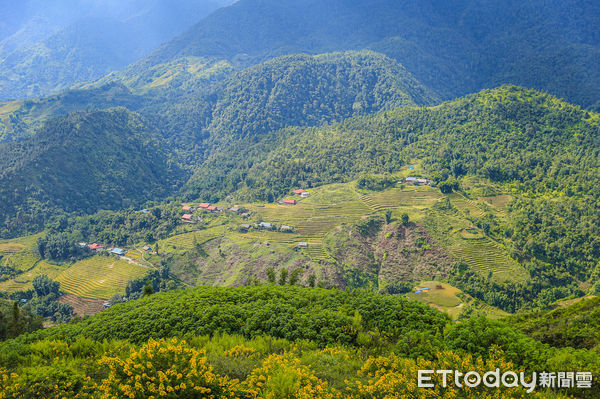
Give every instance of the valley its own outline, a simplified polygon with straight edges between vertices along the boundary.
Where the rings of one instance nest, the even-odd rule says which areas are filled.
[[[500,282],[509,281],[522,282],[529,279],[527,269],[509,255],[503,244],[485,235],[480,228],[473,227],[473,216],[479,216],[494,203],[500,204],[493,208],[499,216],[507,200],[504,194],[472,200],[459,193],[444,195],[437,188],[404,183],[403,179],[418,171],[405,169],[398,177],[397,187],[375,192],[357,189],[356,182],[327,185],[308,190],[309,196],[303,199],[293,193],[285,197],[298,198],[296,205],[219,202],[215,204],[223,212],[202,210],[197,203],[186,203],[188,207],[195,207],[191,214],[198,223],[182,223],[173,234],[154,243],[140,242],[125,248],[127,252],[122,261],[113,255],[94,256],[74,263],[54,266],[36,256],[35,237],[0,242],[0,254],[5,255],[2,264],[25,272],[0,284],[1,289],[10,292],[28,289],[33,276],[45,274],[59,282],[63,291],[81,298],[108,300],[116,294],[124,294],[127,282],[144,276],[150,268],[159,269],[161,260],[171,259],[173,276],[188,286],[203,285],[238,286],[258,281],[267,282],[267,271],[270,267],[278,274],[283,270],[302,270],[299,284],[308,284],[309,276],[314,274],[318,285],[343,288],[350,283],[344,279],[342,262],[334,247],[335,234],[365,220],[387,217],[392,225],[399,225],[403,214],[407,215],[411,224],[418,226],[428,242],[416,248],[414,242],[405,249],[395,247],[393,238],[379,245],[398,252],[395,257],[384,249],[378,251],[377,269],[371,273],[375,289],[382,291],[387,286],[400,282],[412,282],[416,288],[420,278],[427,279],[443,278],[427,258],[417,258],[439,252],[447,268],[449,263],[461,261],[481,276]],[[229,211],[234,205],[249,216],[245,217],[238,212]],[[452,209],[437,209],[447,200]],[[359,248],[360,255],[367,255],[370,248]],[[159,247],[159,255],[144,249]],[[407,256],[400,253],[407,250],[420,254]],[[359,237],[362,242],[368,241],[373,237]],[[269,223],[269,227],[261,227],[259,223]]]
[[[190,0],[25,0],[0,6],[0,399],[33,398],[190,398],[273,399],[528,398],[600,398],[600,98],[600,3],[587,1],[490,1]],[[490,388],[465,377],[513,372],[516,383]],[[423,380],[423,370],[439,370]]]

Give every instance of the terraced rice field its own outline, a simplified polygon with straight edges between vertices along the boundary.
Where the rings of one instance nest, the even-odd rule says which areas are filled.
[[[110,257],[98,256],[93,257],[77,262],[61,273],[54,279],[61,284],[61,290],[75,295],[81,297],[95,299],[108,299],[117,293],[124,293],[127,282],[145,275],[149,269],[124,261]]]
[[[54,278],[65,270],[67,266],[60,266],[51,264],[45,261],[40,261],[36,263],[34,268],[21,274],[14,279],[5,281],[0,284],[0,291],[12,292],[17,291],[27,290],[32,288],[32,280],[37,276],[42,275],[46,275],[50,278]]]
[[[462,260],[474,270],[485,277],[491,270],[493,279],[497,281],[524,281],[530,277],[524,267],[509,257],[506,251],[495,242],[480,232],[481,238],[477,239],[469,238],[463,238],[461,232],[465,227],[469,226],[470,222],[451,213],[445,212],[431,212],[425,220],[425,226],[432,236],[458,260]]]
[[[93,315],[99,313],[104,310],[104,300],[100,299],[81,298],[71,294],[63,294],[58,300],[59,302],[68,304],[73,307],[73,313],[80,316],[89,315]]]
[[[466,239],[459,241],[449,248],[452,255],[456,258],[462,260],[470,266],[477,272],[484,276],[491,272],[493,277],[499,281],[523,281],[529,278],[527,271],[519,264],[508,256],[504,250],[487,237],[478,240]]]
[[[503,214],[507,212],[508,205],[513,199],[512,195],[505,194],[489,197],[483,197],[481,198],[484,202],[493,207],[498,211]]]
[[[405,189],[395,188],[376,193],[361,196],[360,198],[366,206],[370,207],[372,210],[377,211],[399,207],[410,207],[418,209],[424,209],[430,207],[442,197],[438,190],[426,186],[422,187],[409,187]]]
[[[301,203],[294,205],[267,204],[263,207],[261,207],[250,205],[246,205],[246,207],[255,213],[260,215],[264,221],[274,223],[285,224],[289,224],[293,225],[299,221],[306,220],[314,215],[315,205]]]
[[[452,205],[459,209],[461,211],[467,216],[481,217],[485,214],[479,207],[476,202],[457,193],[454,193],[449,195],[450,200]]]
[[[225,231],[225,226],[216,226],[204,230],[200,230],[188,233],[181,234],[173,236],[158,242],[160,252],[170,252],[174,250],[188,250],[194,248],[194,237],[196,237],[196,242],[200,245],[210,240],[224,235]]]
[[[0,253],[4,258],[0,261],[0,265],[3,265],[11,267],[16,270],[20,270],[24,271],[33,268],[40,259],[40,258],[37,248],[37,238],[41,236],[40,234],[30,236],[22,237],[14,240],[0,241]]]

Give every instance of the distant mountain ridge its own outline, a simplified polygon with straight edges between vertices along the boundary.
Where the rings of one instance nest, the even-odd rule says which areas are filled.
[[[19,6],[8,6],[2,11],[10,21],[0,25],[0,100],[37,97],[61,91],[78,82],[92,80],[124,67],[176,35],[218,7],[228,4],[229,0],[185,0],[174,2],[163,0],[142,1],[138,0],[115,1],[111,0],[69,0],[65,2],[42,2],[38,0],[26,0]]]
[[[242,0],[229,7],[218,10],[135,64],[136,69],[141,70],[182,57],[191,56],[224,58],[241,68],[278,55],[302,52],[315,53],[368,48],[381,52],[399,61],[419,80],[446,99],[502,84],[514,84],[544,90],[578,104],[595,109],[599,108],[600,74],[596,66],[600,61],[600,5],[596,2],[577,1],[565,2],[536,0],[525,3],[514,0],[499,3],[480,0],[461,0],[449,3],[437,0],[407,1],[348,1],[334,0],[297,2],[290,0]]]

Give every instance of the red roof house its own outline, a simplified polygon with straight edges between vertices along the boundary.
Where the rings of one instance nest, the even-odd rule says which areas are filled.
[[[205,209],[206,209],[211,205],[208,203],[202,203],[198,205],[200,206],[198,207]]]
[[[186,211],[190,211],[192,209],[191,206],[187,205],[186,205],[182,207],[182,210]]]
[[[208,206],[206,209],[210,211],[213,211],[217,209],[216,206]]]
[[[297,195],[301,195],[302,193],[306,192],[305,190],[301,189],[296,189],[298,190],[294,190],[293,193]]]
[[[88,246],[90,250],[97,251],[103,249],[102,245],[101,245],[97,243],[94,243]]]
[[[285,204],[289,204],[294,205],[298,202],[296,200],[292,199],[284,199],[283,202]]]
[[[187,221],[191,221],[192,219],[192,215],[190,214],[184,214],[182,217],[183,220]]]

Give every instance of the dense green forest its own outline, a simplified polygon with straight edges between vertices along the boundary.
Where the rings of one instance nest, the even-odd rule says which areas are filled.
[[[597,352],[600,347],[600,332],[598,328],[600,321],[600,298],[596,297],[591,299],[584,299],[568,306],[563,305],[551,310],[525,313],[513,316],[506,320],[509,324],[525,332],[536,340],[558,347],[574,347],[590,349]]]
[[[21,234],[42,227],[46,221],[59,219],[63,212],[93,212],[99,209],[122,208],[132,206],[148,200],[170,194],[181,180],[183,173],[177,165],[170,161],[166,151],[161,147],[156,134],[140,116],[120,108],[108,111],[76,113],[48,122],[41,131],[31,138],[18,142],[2,144],[0,151],[4,155],[0,159],[0,208],[3,219],[2,236]]]
[[[230,397],[281,397],[282,392],[295,393],[305,397],[364,397],[368,395],[418,395],[419,390],[411,382],[419,367],[488,370],[499,367],[505,370],[591,370],[596,378],[600,359],[597,353],[574,348],[556,348],[536,341],[502,322],[474,318],[460,324],[448,325],[448,318],[436,310],[400,297],[386,296],[359,290],[342,291],[291,287],[260,286],[237,288],[202,288],[151,295],[139,300],[116,305],[101,314],[85,320],[32,333],[0,344],[0,360],[3,365],[3,397],[37,395],[89,398],[131,394],[136,397],[164,390],[167,397],[179,397],[176,391],[196,386]],[[570,394],[580,397],[592,397],[598,393],[596,386],[591,390],[547,391],[540,387],[532,395],[549,398]],[[489,391],[479,389],[462,392],[467,398],[488,397]],[[438,387],[432,397],[451,397],[456,391]],[[503,392],[510,397],[531,397],[519,388]],[[146,385],[146,379],[162,376],[159,385]],[[252,382],[262,374],[262,385]],[[175,366],[180,375],[168,371]]]

